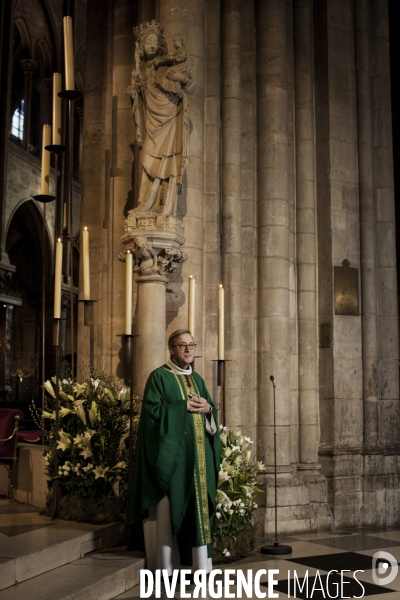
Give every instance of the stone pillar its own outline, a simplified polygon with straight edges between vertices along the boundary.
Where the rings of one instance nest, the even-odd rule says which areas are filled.
[[[313,67],[313,35],[312,20],[313,0],[294,0],[295,112],[296,147],[296,187],[297,279],[298,337],[298,384],[299,406],[299,470],[307,470],[320,467],[318,461],[318,445],[319,441],[317,365],[318,361],[317,318],[315,190],[314,124]]]
[[[289,227],[288,202],[287,85],[287,51],[286,44],[287,24],[286,3],[279,0],[258,0],[256,18],[257,32],[257,115],[258,137],[257,143],[258,183],[258,310],[258,339],[259,361],[258,392],[259,396],[258,413],[260,448],[260,458],[269,465],[273,465],[273,397],[270,376],[274,375],[277,387],[277,456],[279,472],[291,472],[290,459],[290,367],[289,363],[290,341],[289,306]]]
[[[118,345],[118,338],[111,339],[107,334],[107,323],[111,316],[108,297],[102,298],[102,286],[103,258],[101,248],[105,246],[108,260],[103,261],[112,264],[111,250],[103,236],[104,231],[103,226],[109,224],[105,217],[105,209],[102,202],[104,186],[105,169],[103,164],[105,152],[105,134],[103,106],[105,82],[104,64],[106,60],[107,40],[106,34],[107,12],[104,7],[94,0],[89,0],[87,11],[87,30],[84,117],[85,125],[85,134],[83,140],[82,173],[82,184],[81,225],[89,228],[90,242],[91,296],[97,302],[94,309],[95,325],[95,365],[98,352],[98,346],[102,347],[101,366],[111,373],[110,350]],[[78,323],[78,374],[83,366],[88,364],[89,350],[89,328],[83,326],[83,305],[79,302]],[[107,273],[104,277],[106,290],[111,285]],[[107,293],[118,295],[113,290],[109,289]],[[103,312],[105,305],[109,312]]]
[[[4,216],[6,200],[7,172],[7,165],[8,145],[10,125],[11,85],[12,73],[14,20],[13,14],[14,10],[14,3],[10,2],[6,2],[1,4],[0,13],[0,263],[5,263],[9,264],[8,256],[5,251],[5,229]]]
[[[203,271],[204,293],[204,324],[203,329],[204,347],[207,351],[207,357],[203,364],[203,376],[207,382],[208,388],[214,400],[218,401],[218,392],[216,374],[216,363],[211,361],[217,358],[217,318],[218,288],[220,281],[220,132],[220,87],[219,83],[220,69],[220,0],[206,0],[205,7],[206,12],[205,31],[206,50],[205,61],[205,78],[204,135],[205,139],[204,166],[204,267]]]
[[[222,142],[222,282],[225,288],[225,346],[227,363],[226,370],[224,417],[226,425],[234,427],[241,427],[242,421],[241,390],[242,386],[241,375],[242,329],[241,325],[242,311],[242,269],[241,260],[242,238],[241,225],[242,221],[241,192],[241,50],[241,4],[240,0],[222,0],[221,31],[222,115],[221,130]]]
[[[367,453],[379,444],[379,423],[377,365],[377,298],[376,275],[376,227],[374,197],[373,153],[373,121],[372,102],[369,29],[370,25],[369,6],[368,0],[360,0],[355,3],[356,58],[357,92],[358,146],[360,197],[361,278],[363,371],[363,387],[364,449]]]
[[[30,58],[25,58],[20,60],[24,74],[24,122],[23,145],[24,150],[28,150],[30,133],[31,107],[32,85],[32,80],[33,72],[37,66],[37,62]]]
[[[203,361],[211,359],[203,349],[203,287],[204,211],[204,97],[205,75],[205,0],[161,0],[159,8],[160,22],[164,27],[164,34],[170,49],[174,35],[181,34],[187,38],[187,49],[190,59],[195,89],[193,94],[188,97],[189,107],[188,112],[190,124],[190,156],[183,182],[183,192],[178,197],[177,218],[184,220],[186,242],[183,249],[188,255],[188,259],[179,271],[169,277],[167,311],[167,336],[177,328],[187,327],[188,319],[187,313],[188,303],[188,279],[191,274],[196,278],[196,305],[195,338],[198,345],[196,353],[199,357],[196,361],[196,371],[202,373]]]
[[[257,414],[256,382],[257,377],[256,340],[257,295],[257,264],[255,258],[257,251],[256,210],[256,139],[255,130],[256,96],[255,41],[254,30],[255,14],[253,2],[243,2],[241,6],[241,117],[242,141],[241,148],[242,152],[241,161],[241,202],[242,206],[241,217],[242,246],[241,259],[242,283],[241,301],[242,319],[241,371],[242,385],[242,432],[254,440],[258,439],[256,428]]]
[[[151,372],[165,363],[166,354],[165,345],[166,317],[166,285],[169,280],[165,277],[154,275],[145,276],[143,275],[135,279],[138,285],[138,296],[137,307],[139,315],[136,346],[137,350],[136,371],[137,394],[142,398],[145,386],[148,378]]]
[[[398,310],[396,262],[396,244],[394,198],[391,104],[390,89],[390,71],[388,25],[388,9],[387,2],[371,0],[371,21],[372,25],[371,44],[371,64],[374,119],[374,171],[376,218],[376,258],[378,298],[377,302],[378,316],[378,370],[379,392],[379,412],[380,416],[379,435],[381,444],[389,447],[399,443],[399,377],[398,354]]]
[[[40,97],[39,131],[42,132],[42,128],[44,124],[52,124],[52,78],[44,78],[36,85],[36,89]]]

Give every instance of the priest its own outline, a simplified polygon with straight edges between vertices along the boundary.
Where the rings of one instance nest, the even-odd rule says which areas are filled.
[[[196,345],[189,330],[180,329],[171,334],[168,343],[170,357],[168,361],[150,374],[145,389],[139,426],[133,480],[133,486],[128,514],[128,523],[134,532],[139,520],[143,520],[144,539],[148,570],[166,569],[171,576],[174,569],[185,568],[212,570],[211,524],[214,513],[220,461],[220,442],[218,424],[218,412],[209,395],[203,379],[191,369]]]

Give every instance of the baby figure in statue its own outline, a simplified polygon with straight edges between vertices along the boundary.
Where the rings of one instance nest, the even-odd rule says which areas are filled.
[[[187,63],[188,57],[186,47],[186,39],[181,35],[176,35],[173,39],[173,46],[176,51],[172,54],[166,54],[155,59],[154,64],[156,69],[161,66],[170,66],[163,76],[160,72],[160,81],[156,76],[157,85],[166,92],[172,93],[180,95],[182,88],[180,81],[175,81],[175,74],[178,73],[186,76],[190,73],[189,66]]]

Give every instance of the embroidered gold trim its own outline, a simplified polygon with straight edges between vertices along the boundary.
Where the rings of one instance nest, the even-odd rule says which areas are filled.
[[[194,424],[198,469],[198,475],[196,467],[194,474],[196,497],[196,501],[199,514],[199,521],[203,544],[207,544],[211,543],[211,537],[209,520],[208,501],[207,483],[206,478],[206,462],[205,449],[204,428],[203,419],[201,414],[192,414]],[[200,398],[200,394],[193,376],[189,376],[194,390]],[[187,396],[191,393],[185,377],[181,375]]]

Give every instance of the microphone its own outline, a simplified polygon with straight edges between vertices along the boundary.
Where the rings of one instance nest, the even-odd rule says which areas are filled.
[[[271,374],[270,379],[273,383],[274,381],[274,376],[272,375]]]

